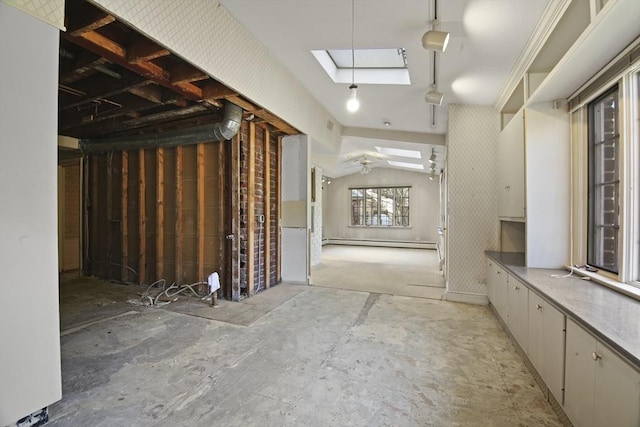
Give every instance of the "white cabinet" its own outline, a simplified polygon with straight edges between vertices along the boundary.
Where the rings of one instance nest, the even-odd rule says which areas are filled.
[[[529,292],[528,288],[512,276],[508,275],[507,307],[507,318],[506,322],[509,329],[512,333],[523,350],[528,353],[528,296]]]
[[[529,340],[528,357],[559,404],[563,402],[565,347],[565,316],[558,310],[530,289],[528,311],[529,321],[528,336]]]
[[[487,259],[487,274],[488,296],[489,300],[496,310],[501,318],[506,323],[507,321],[507,298],[508,276],[507,272],[503,268],[499,266],[491,259]]]
[[[514,116],[504,128],[499,135],[497,156],[498,164],[498,213],[499,217],[508,218],[525,218],[525,175],[524,168],[525,164],[524,151],[524,113],[521,108]]]
[[[640,373],[629,365],[621,358],[570,319],[567,319],[566,344],[566,365],[564,410],[576,427],[636,427],[640,426]]]

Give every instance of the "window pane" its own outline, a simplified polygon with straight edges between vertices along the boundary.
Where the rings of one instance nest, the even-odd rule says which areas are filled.
[[[351,218],[351,225],[364,225],[364,208],[363,189],[351,189],[351,207],[352,211]]]
[[[351,205],[351,226],[357,226],[391,227],[396,226],[409,226],[409,187],[391,187],[387,188],[372,188],[350,189]]]
[[[618,273],[619,195],[619,158],[618,154],[619,140],[618,105],[618,89],[614,89],[589,105],[589,213],[588,264],[614,273]]]

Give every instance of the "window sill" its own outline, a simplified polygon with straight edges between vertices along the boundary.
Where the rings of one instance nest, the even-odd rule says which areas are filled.
[[[362,229],[395,229],[393,230],[402,229],[411,229],[414,227],[410,226],[388,226],[368,225],[350,225],[349,228]]]
[[[570,268],[567,265],[567,269],[572,270],[576,274],[586,278],[594,282],[614,290],[636,300],[640,301],[640,288],[614,280],[596,272],[589,272],[576,267]]]

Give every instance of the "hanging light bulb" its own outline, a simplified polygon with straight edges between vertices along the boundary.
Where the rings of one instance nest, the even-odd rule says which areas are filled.
[[[353,84],[349,87],[351,94],[347,102],[347,110],[352,113],[358,111],[358,110],[360,106],[359,100],[357,98],[357,85]]]
[[[355,83],[355,61],[354,38],[354,32],[355,12],[354,14],[355,5],[354,7],[355,0],[352,0],[352,28],[351,39],[352,61],[352,83],[350,87],[350,96],[347,102],[346,107],[349,112],[353,113],[359,110],[360,104],[357,98],[357,87],[358,87]]]

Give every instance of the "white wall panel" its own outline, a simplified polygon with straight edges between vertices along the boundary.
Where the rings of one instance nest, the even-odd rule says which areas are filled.
[[[0,425],[4,426],[45,407],[61,398],[61,375],[58,294],[57,219],[57,129],[58,30],[4,3],[0,3],[0,146],[0,270],[2,274],[2,297],[0,301]]]

